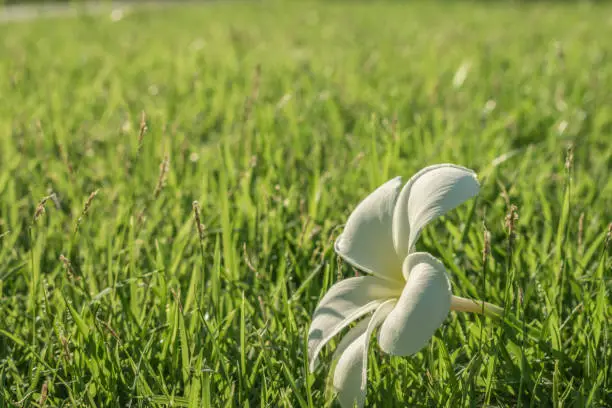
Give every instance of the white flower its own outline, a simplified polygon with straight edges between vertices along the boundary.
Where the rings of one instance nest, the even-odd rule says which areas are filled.
[[[459,166],[442,164],[425,168],[412,177],[402,188],[402,179],[398,177],[386,182],[359,204],[350,216],[342,233],[335,242],[335,250],[345,261],[369,275],[346,279],[333,285],[317,306],[308,335],[310,370],[314,371],[319,353],[328,341],[351,323],[363,317],[341,340],[334,353],[333,360],[336,364],[332,380],[342,407],[363,406],[366,394],[368,345],[373,331],[379,327],[378,342],[383,351],[391,355],[406,356],[416,353],[425,346],[451,310],[498,313],[500,309],[490,304],[457,297],[452,295],[449,281],[443,263],[427,253],[413,251],[422,230],[429,222],[453,209],[478,193],[480,186],[473,171]]]

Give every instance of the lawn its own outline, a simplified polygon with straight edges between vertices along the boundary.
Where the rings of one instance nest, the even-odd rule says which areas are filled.
[[[0,406],[193,407],[337,407],[328,384],[331,354],[340,337],[325,348],[318,370],[309,374],[306,337],[315,306],[333,283],[359,273],[336,256],[333,244],[354,207],[380,184],[398,175],[407,178],[425,166],[449,161],[476,170],[481,184],[480,195],[427,227],[417,247],[444,262],[456,295],[486,300],[506,308],[506,323],[472,314],[452,312],[427,346],[413,357],[392,357],[380,351],[373,336],[370,348],[367,407],[473,407],[612,407],[611,280],[612,260],[612,6],[580,4],[512,5],[508,3],[313,3],[305,4],[223,2],[129,13],[35,20],[0,24]]]

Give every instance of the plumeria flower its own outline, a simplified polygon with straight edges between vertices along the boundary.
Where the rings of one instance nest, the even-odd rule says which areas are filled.
[[[412,355],[424,347],[451,310],[491,314],[500,314],[502,309],[491,304],[453,296],[444,265],[429,253],[415,252],[415,245],[423,228],[433,220],[478,194],[479,184],[473,171],[456,165],[442,164],[425,168],[412,177],[402,188],[402,177],[393,178],[377,189],[358,205],[350,216],[342,233],[335,243],[335,250],[342,259],[368,275],[345,279],[331,287],[316,308],[308,335],[310,370],[314,371],[320,351],[334,336],[353,322],[359,321],[339,342],[332,359],[335,363],[332,381],[342,407],[363,406],[366,394],[368,345],[372,334],[378,327],[378,343],[384,352],[398,356]]]

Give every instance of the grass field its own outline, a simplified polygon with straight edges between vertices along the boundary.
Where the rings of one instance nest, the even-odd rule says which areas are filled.
[[[333,283],[356,272],[336,257],[332,246],[350,212],[370,191],[397,174],[407,177],[429,164],[452,162],[477,170],[482,186],[480,196],[427,228],[418,246],[440,258],[449,270],[454,293],[503,305],[519,326],[504,325],[475,315],[451,313],[427,347],[411,358],[388,357],[371,341],[367,406],[472,407],[612,407],[611,281],[612,237],[612,6],[542,4],[529,6],[476,3],[354,3],[326,5],[212,4],[130,14],[115,22],[108,15],[0,24],[0,406],[70,406],[317,407],[338,405],[326,386],[332,347],[326,348],[317,372],[308,374],[306,336],[315,305]],[[512,234],[505,225],[508,212],[519,215]],[[194,220],[193,201],[200,203],[201,235]],[[490,250],[483,261],[485,230],[490,232]]]

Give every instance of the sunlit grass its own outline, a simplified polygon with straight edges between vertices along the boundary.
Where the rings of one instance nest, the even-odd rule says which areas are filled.
[[[442,259],[450,273],[454,294],[503,305],[516,324],[504,326],[473,315],[452,313],[426,349],[411,358],[392,358],[371,347],[368,406],[609,406],[611,399],[610,297],[612,197],[612,41],[612,7],[545,4],[519,7],[484,3],[459,5],[349,4],[294,6],[212,4],[131,14],[114,23],[108,15],[0,24],[0,399],[1,405],[94,406],[334,406],[326,387],[329,357],[313,375],[307,373],[306,333],[315,304],[334,282],[356,273],[333,254],[333,241],[355,205],[379,184],[396,175],[407,177],[426,165],[451,161],[477,170],[482,184],[481,196],[426,230],[418,246]],[[199,202],[201,229],[194,223],[194,200]]]

